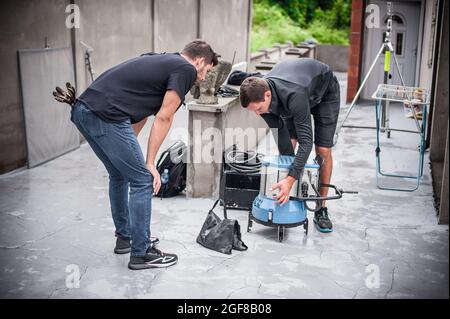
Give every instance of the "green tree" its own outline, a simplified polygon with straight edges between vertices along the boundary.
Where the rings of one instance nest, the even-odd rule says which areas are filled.
[[[251,38],[252,48],[252,52],[264,47],[269,47],[276,43],[282,43],[288,40],[298,43],[308,38],[313,38],[320,43],[335,44],[348,44],[351,9],[351,0],[319,0],[315,1],[309,0],[253,0],[253,22]]]

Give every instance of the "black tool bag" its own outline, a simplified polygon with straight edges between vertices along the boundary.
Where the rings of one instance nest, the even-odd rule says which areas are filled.
[[[253,76],[260,77],[264,77],[262,76],[264,75],[259,72],[252,73],[243,71],[235,70],[230,75],[227,83],[230,85],[241,85],[244,80],[249,77]]]
[[[205,247],[225,254],[231,254],[233,249],[240,251],[246,251],[248,248],[241,239],[240,225],[237,220],[232,220],[225,217],[222,221],[213,211],[219,202],[223,202],[219,199],[214,204],[212,208],[208,213],[207,217],[197,238],[198,243]]]
[[[186,185],[186,172],[187,168],[186,159],[186,147],[185,143],[180,140],[175,143],[165,151],[161,155],[157,163],[157,170],[161,176],[166,168],[168,170],[169,178],[167,184],[162,184],[160,190],[156,196],[163,198],[172,197],[177,195],[185,189]]]

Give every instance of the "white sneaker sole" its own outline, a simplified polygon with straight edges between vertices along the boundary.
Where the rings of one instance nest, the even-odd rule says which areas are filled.
[[[153,264],[149,263],[137,264],[133,264],[129,263],[128,266],[129,269],[134,270],[140,270],[154,268],[166,268],[171,266],[177,263],[178,259],[174,261],[162,264]]]

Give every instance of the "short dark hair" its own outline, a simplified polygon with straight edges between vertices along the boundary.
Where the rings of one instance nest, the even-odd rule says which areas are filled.
[[[259,77],[247,77],[242,83],[240,87],[240,100],[241,104],[245,109],[251,102],[260,102],[264,101],[264,96],[265,92],[269,91],[270,89],[266,81]]]
[[[187,56],[192,59],[204,57],[207,64],[213,64],[215,67],[218,63],[218,58],[221,56],[214,52],[210,45],[206,42],[202,40],[194,40],[185,46],[181,53]]]

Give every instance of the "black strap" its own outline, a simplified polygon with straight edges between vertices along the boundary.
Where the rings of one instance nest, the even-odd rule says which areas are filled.
[[[213,205],[213,206],[210,210],[210,212],[213,212],[218,203],[219,203],[220,201],[225,208],[225,205],[222,199],[217,199]],[[227,217],[224,212],[224,217],[227,218]]]

